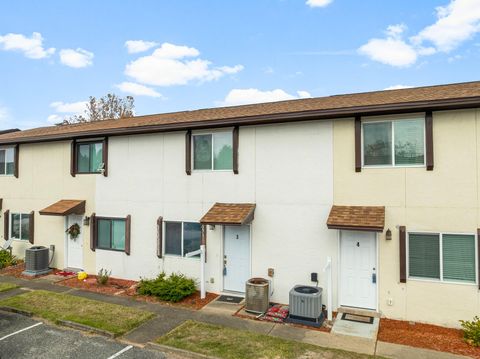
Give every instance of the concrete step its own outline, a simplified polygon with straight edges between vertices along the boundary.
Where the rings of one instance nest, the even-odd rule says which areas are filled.
[[[340,306],[337,310],[338,313],[344,313],[356,315],[367,316],[377,318],[381,318],[381,313],[373,310],[363,309],[359,308]]]

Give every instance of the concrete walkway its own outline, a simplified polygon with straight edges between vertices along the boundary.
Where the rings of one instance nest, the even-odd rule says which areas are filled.
[[[216,302],[211,303],[201,310],[197,311],[164,305],[137,301],[132,298],[107,295],[75,289],[54,284],[50,281],[40,279],[28,280],[6,276],[0,276],[0,282],[14,283],[23,288],[0,293],[0,299],[20,294],[26,289],[32,289],[52,291],[96,300],[145,310],[155,313],[156,317],[121,337],[122,340],[143,346],[150,342],[167,333],[185,321],[192,320],[229,327],[302,342],[324,347],[339,349],[355,352],[392,358],[416,358],[433,359],[464,358],[466,357],[435,351],[416,348],[357,337],[329,333],[281,324],[243,319],[232,315],[239,309],[239,305]]]

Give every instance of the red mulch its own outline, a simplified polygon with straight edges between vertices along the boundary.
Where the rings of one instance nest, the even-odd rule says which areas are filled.
[[[89,275],[88,278],[82,281],[78,280],[77,277],[70,278],[57,282],[57,284],[79,289],[100,293],[105,294],[113,295],[117,294],[118,295],[124,292],[124,291],[137,284],[137,282],[135,281],[119,279],[110,277],[106,285],[101,285],[96,282],[96,275]]]
[[[0,275],[12,276],[15,277],[24,279],[28,279],[30,280],[53,274],[58,270],[54,269],[49,273],[35,276],[27,276],[22,274],[23,271],[25,271],[25,264],[24,262],[20,262],[19,264],[7,267],[0,270]]]
[[[463,341],[463,336],[461,330],[426,324],[416,323],[415,324],[405,321],[386,319],[380,319],[380,327],[378,335],[378,340],[394,343],[446,352],[473,357],[474,358],[480,358],[480,348],[473,347]]]
[[[207,292],[205,300],[200,299],[200,292],[198,291],[176,303],[171,302],[163,301],[153,296],[139,295],[136,291],[136,287],[132,287],[119,295],[130,297],[140,301],[151,303],[156,303],[164,305],[184,307],[185,308],[196,310],[202,309],[205,306],[214,300],[219,296],[214,293]]]

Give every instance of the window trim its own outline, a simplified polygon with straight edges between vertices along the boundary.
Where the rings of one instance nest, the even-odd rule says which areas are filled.
[[[169,257],[189,260],[191,259],[199,261],[201,257],[187,257],[183,254],[184,252],[184,223],[196,223],[201,225],[200,222],[193,220],[167,220],[163,218],[162,223],[162,248],[163,258]],[[181,238],[181,255],[172,254],[166,253],[165,248],[166,250],[166,224],[170,222],[171,223],[182,223]],[[200,242],[201,240],[201,234],[200,235]]]
[[[381,119],[361,120],[360,132],[361,132],[360,140],[361,146],[361,169],[376,168],[423,168],[427,166],[427,153],[426,122],[425,117],[416,116],[414,117],[395,118],[389,119]],[[423,121],[424,159],[423,164],[409,164],[395,165],[395,129],[394,122],[408,121],[409,120],[421,120]],[[364,123],[391,123],[391,128],[392,164],[386,165],[365,165],[364,160]]]
[[[31,213],[14,212],[10,211],[9,212],[9,222],[8,235],[8,239],[12,239],[12,240],[24,243],[26,242],[30,243],[32,233],[29,233],[29,235],[28,239],[22,239],[22,219],[23,217],[27,217],[29,222],[29,230],[30,232],[31,225],[30,220],[31,222]],[[20,215],[20,229],[19,227],[20,238],[18,238],[12,237],[13,218],[12,220],[13,215]]]
[[[0,177],[17,177],[16,174],[16,169],[18,165],[18,161],[17,154],[18,148],[17,144],[12,146],[0,146],[0,151],[5,151],[5,174],[0,174]],[[6,174],[7,170],[6,151],[10,149],[13,151],[13,172],[10,174]]]
[[[106,147],[106,142],[104,138],[100,140],[77,141],[76,141],[74,146],[75,150],[74,157],[74,174],[77,175],[100,174],[100,175],[104,174],[106,170],[106,166],[105,159],[106,157],[104,152]],[[91,145],[93,144],[101,144],[102,146],[102,162],[103,168],[99,171],[80,172],[79,169],[79,162],[78,158],[79,154],[79,147],[83,145]],[[91,164],[92,163],[89,163],[89,168]],[[90,157],[89,160],[90,162]]]
[[[127,221],[128,221],[126,217],[107,217],[95,216],[95,239],[96,237],[95,249],[110,251],[118,252],[122,252],[126,253],[127,233]],[[119,220],[124,221],[125,227],[125,238],[124,249],[119,249],[100,247],[98,238],[99,236],[99,228],[98,221],[100,220],[109,220],[110,222],[110,227],[111,231],[110,232],[111,236],[110,241],[110,246],[111,246],[113,230],[112,226],[114,220]]]
[[[406,232],[406,267],[407,279],[415,281],[424,282],[447,284],[474,286],[478,286],[479,282],[479,277],[478,262],[480,259],[478,256],[478,236],[476,233],[468,232],[453,232],[445,231],[441,232],[429,231],[420,231],[412,230]],[[468,235],[474,237],[475,255],[474,259],[475,277],[475,282],[443,279],[443,235]],[[410,245],[410,234],[414,234],[439,235],[439,251],[440,279],[429,278],[410,276],[410,261],[409,257]]]
[[[191,160],[191,171],[201,173],[214,172],[232,172],[234,169],[234,159],[235,155],[234,153],[233,134],[234,128],[228,130],[224,130],[224,129],[216,131],[202,131],[191,133],[191,144],[190,148]],[[214,134],[220,134],[218,133],[230,134],[232,141],[232,169],[214,169]],[[195,153],[194,138],[197,136],[201,136],[204,135],[212,135],[211,158],[211,169],[195,169]]]

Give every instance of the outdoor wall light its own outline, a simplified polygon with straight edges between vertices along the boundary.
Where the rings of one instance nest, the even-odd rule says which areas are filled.
[[[212,230],[216,229],[215,228],[215,225],[209,225],[209,229]]]
[[[385,236],[386,240],[392,240],[392,233],[390,229],[387,229]]]
[[[90,222],[90,217],[86,216],[85,215],[83,222],[83,223],[85,226],[89,226]]]

